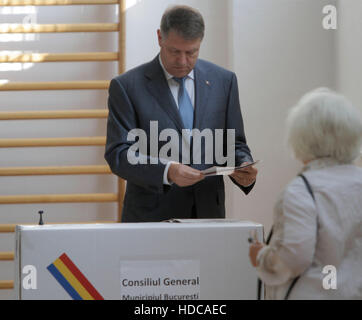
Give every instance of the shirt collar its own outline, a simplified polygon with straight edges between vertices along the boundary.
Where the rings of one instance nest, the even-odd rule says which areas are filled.
[[[339,165],[343,164],[339,162],[335,159],[330,157],[324,157],[322,158],[315,159],[311,161],[303,167],[302,172],[310,170],[316,170],[328,167]]]
[[[164,66],[162,62],[161,55],[159,55],[159,61],[162,68],[164,72],[165,76],[167,80],[167,81],[173,78],[175,76],[173,76],[169,73],[167,71]],[[194,79],[194,70],[190,70],[192,71],[187,75],[187,77],[192,79],[193,81]]]

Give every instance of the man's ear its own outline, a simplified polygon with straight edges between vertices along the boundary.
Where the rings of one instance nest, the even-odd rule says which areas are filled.
[[[160,29],[158,29],[157,32],[159,46],[161,47],[162,43],[162,35]]]

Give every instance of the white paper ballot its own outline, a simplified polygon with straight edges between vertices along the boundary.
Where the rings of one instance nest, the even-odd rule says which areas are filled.
[[[234,171],[243,169],[254,165],[261,161],[259,160],[258,160],[251,163],[235,167],[219,167],[215,166],[208,169],[202,171],[202,173],[206,176],[226,175],[229,175],[233,173]]]

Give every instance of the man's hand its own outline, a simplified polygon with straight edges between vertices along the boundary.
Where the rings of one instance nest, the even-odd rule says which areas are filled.
[[[252,244],[251,243],[249,250],[249,256],[251,263],[254,266],[252,267],[256,267],[258,266],[257,261],[257,256],[259,252],[265,245],[261,243],[257,242]]]
[[[245,187],[249,186],[255,182],[258,171],[257,169],[251,166],[244,169],[236,170],[230,176],[235,179],[238,184],[243,186]],[[242,165],[248,164],[248,162],[244,162]]]
[[[168,182],[172,182],[181,187],[191,186],[204,179],[204,175],[200,172],[202,171],[197,170],[185,165],[177,163],[172,163],[169,168],[167,175]]]

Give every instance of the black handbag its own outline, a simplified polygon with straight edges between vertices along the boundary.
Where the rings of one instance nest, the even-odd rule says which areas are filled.
[[[308,191],[312,197],[315,203],[315,197],[311,186],[307,179],[303,174],[299,174],[298,176],[300,176],[303,180],[305,184]],[[288,300],[288,299],[293,288],[299,279],[301,277],[299,276],[295,278],[294,278],[288,289],[284,298],[284,300]],[[258,278],[257,295],[257,299],[260,300],[261,300],[262,281]],[[266,241],[266,245],[268,245],[272,237],[273,233],[273,225],[272,227]]]

